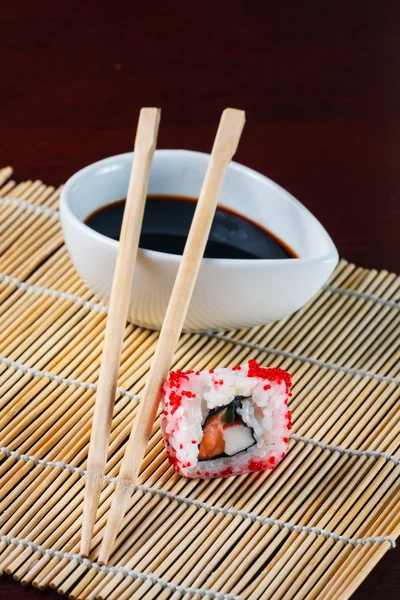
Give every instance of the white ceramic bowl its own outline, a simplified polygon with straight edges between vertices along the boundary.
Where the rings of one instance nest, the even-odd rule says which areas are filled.
[[[270,179],[242,165],[232,162],[229,166],[219,201],[221,205],[231,208],[265,226],[293,249],[301,258],[273,260],[204,259],[198,277],[185,325],[185,330],[202,330],[210,328],[240,328],[282,319],[302,307],[324,284],[338,263],[338,253],[329,235],[316,218],[296,199]],[[112,201],[126,197],[133,153],[127,153],[104,159],[79,171],[68,180],[62,191],[60,206],[61,222],[67,247],[75,267],[86,283],[99,298],[107,302],[109,298],[117,252],[118,242],[99,234],[84,224],[84,220],[95,210]],[[129,314],[130,321],[147,328],[160,329],[180,261],[180,256],[140,249],[134,277]],[[210,155],[186,150],[157,150],[154,155],[149,186],[149,194],[173,194],[198,198]]]

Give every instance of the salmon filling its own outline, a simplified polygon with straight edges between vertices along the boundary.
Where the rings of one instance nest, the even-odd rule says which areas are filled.
[[[216,409],[210,413],[203,426],[203,436],[199,446],[198,460],[207,460],[223,456],[232,456],[245,450],[255,444],[255,440],[252,429],[245,424],[235,410],[241,406],[242,397],[236,397],[228,406]]]

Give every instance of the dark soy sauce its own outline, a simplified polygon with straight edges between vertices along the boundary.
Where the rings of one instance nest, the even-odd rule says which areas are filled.
[[[210,235],[205,252],[205,258],[274,259],[297,258],[296,254],[283,242],[270,232],[256,223],[230,209],[223,207],[218,207],[214,219]],[[140,248],[181,255],[183,250],[196,206],[196,199],[163,195],[152,195],[147,198],[144,217],[140,239]],[[94,212],[84,221],[89,227],[102,234],[115,240],[119,239],[125,203],[123,199],[109,204]]]

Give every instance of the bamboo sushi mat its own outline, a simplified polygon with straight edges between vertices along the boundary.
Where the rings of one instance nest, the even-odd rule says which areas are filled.
[[[283,321],[247,330],[182,335],[175,359],[175,367],[197,369],[234,365],[255,357],[263,364],[283,367],[293,374],[294,387],[290,405],[294,424],[289,453],[274,471],[222,480],[198,481],[181,478],[168,466],[157,422],[154,427],[138,486],[132,497],[115,553],[107,569],[96,565],[96,549],[89,562],[78,557],[85,466],[107,308],[94,297],[75,272],[64,246],[57,212],[59,191],[32,180],[18,184],[11,180],[11,168],[0,171],[0,460],[0,570],[42,589],[50,587],[75,599],[201,598],[242,599],[315,598],[326,600],[348,598],[377,562],[393,546],[400,529],[399,333],[400,276],[359,268],[342,260],[330,281],[306,307]],[[107,471],[94,540],[98,549],[118,469],[158,336],[155,332],[127,324]]]

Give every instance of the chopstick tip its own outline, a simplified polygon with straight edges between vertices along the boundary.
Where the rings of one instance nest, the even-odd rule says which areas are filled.
[[[143,107],[140,111],[137,130],[136,133],[135,148],[140,145],[148,150],[152,152],[154,151],[161,117],[161,109],[154,107]]]
[[[222,158],[225,162],[229,162],[235,153],[245,124],[245,113],[243,110],[231,108],[225,108],[222,113],[217,133],[214,142],[212,154],[217,155],[220,161]]]
[[[161,112],[161,108],[157,107],[142,107],[140,111],[140,116],[144,116],[151,117],[151,116],[160,118]]]
[[[232,117],[236,119],[240,119],[244,122],[246,119],[246,114],[244,110],[230,107],[226,107],[223,111],[222,115],[224,115]]]

